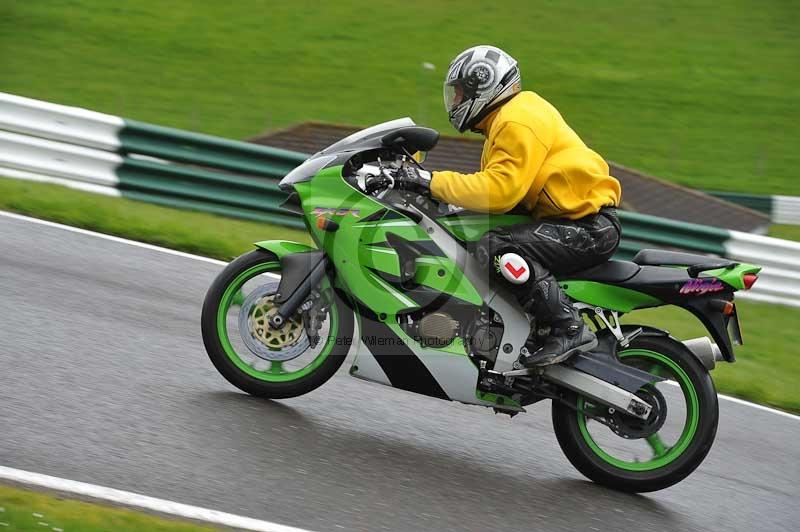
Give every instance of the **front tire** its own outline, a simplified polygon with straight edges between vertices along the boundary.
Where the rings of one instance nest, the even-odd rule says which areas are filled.
[[[328,325],[327,335],[320,338],[319,352],[310,352],[306,357],[308,363],[297,363],[298,368],[289,368],[280,360],[265,360],[260,358],[236,337],[238,332],[234,324],[236,313],[232,308],[244,299],[242,293],[247,282],[255,286],[267,282],[276,283],[273,277],[280,273],[280,262],[274,254],[258,249],[242,255],[228,265],[217,277],[209,288],[203,305],[201,323],[204,344],[208,355],[215,367],[231,384],[251,395],[275,399],[295,397],[309,392],[320,386],[333,376],[344,361],[352,341],[354,322],[353,312],[334,291],[327,279],[323,279],[320,288],[332,301],[326,321]],[[270,344],[260,348],[269,355]]]
[[[667,336],[644,336],[634,340],[629,347],[619,352],[621,361],[667,378],[680,386],[679,390],[665,383],[657,384],[666,388],[667,393],[685,399],[685,421],[678,420],[675,443],[664,444],[660,436],[664,428],[637,443],[645,441],[652,450],[652,457],[645,461],[620,457],[622,447],[636,443],[636,438],[625,439],[582,412],[591,412],[589,402],[573,392],[565,392],[562,402],[553,400],[552,419],[558,442],[569,461],[584,475],[595,482],[624,492],[646,492],[664,489],[681,481],[699,466],[711,448],[718,425],[718,401],[712,378],[694,355],[681,343]],[[593,433],[589,429],[590,424],[599,429]],[[610,442],[604,449],[599,440]],[[666,420],[670,420],[668,408]]]

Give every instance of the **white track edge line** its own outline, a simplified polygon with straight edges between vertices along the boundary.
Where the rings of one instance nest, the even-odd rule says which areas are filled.
[[[312,532],[309,530],[292,527],[275,523],[166,500],[115,489],[7,467],[0,465],[0,479],[28,486],[35,486],[91,498],[178,517],[239,529],[260,532]]]
[[[775,414],[799,421],[800,421],[800,416],[787,412],[748,401],[743,399],[722,394],[718,394],[719,397],[728,401],[739,404],[751,407],[756,409]]]
[[[73,232],[126,244],[151,250],[219,265],[227,265],[224,261],[178,251],[137,241],[96,232],[67,225],[8,212],[4,211],[0,211],[0,216],[4,216],[10,218],[48,226]],[[718,394],[719,398],[764,411],[776,414],[800,421],[800,416],[776,409],[765,406],[741,399],[722,394]]]
[[[219,265],[227,265],[226,262],[219,260],[192,254],[158,246],[89,230],[18,214],[4,211],[0,211],[0,216],[20,220],[90,236],[160,252]]]
[[[800,421],[800,416],[787,412],[751,402],[738,398],[717,393],[718,398],[726,400],[735,403],[761,410],[771,413],[783,416]],[[671,381],[664,381],[664,384],[675,386],[680,386],[677,382]]]

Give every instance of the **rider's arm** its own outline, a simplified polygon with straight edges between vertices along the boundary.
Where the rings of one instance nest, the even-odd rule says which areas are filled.
[[[506,122],[497,134],[487,155],[485,167],[479,172],[471,174],[464,174],[448,171],[434,172],[431,183],[431,192],[434,197],[448,203],[479,212],[496,213],[504,213],[516,206],[533,186],[537,196],[544,183],[539,184],[534,181],[547,154],[548,148],[537,136],[529,126],[515,122]]]

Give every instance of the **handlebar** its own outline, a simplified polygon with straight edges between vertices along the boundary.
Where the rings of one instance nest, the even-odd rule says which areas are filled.
[[[393,188],[395,182],[394,175],[391,169],[384,166],[379,162],[380,173],[376,176],[370,176],[365,180],[364,189],[366,193],[370,195],[382,189],[389,188]]]
[[[394,181],[391,177],[381,176],[370,176],[365,182],[364,190],[369,196],[380,190],[393,186]]]
[[[378,191],[393,188],[395,187],[395,173],[397,170],[391,167],[384,166],[379,159],[379,175],[368,175],[364,182],[364,192],[369,195],[373,195]],[[423,203],[430,200],[422,195],[412,199],[408,198],[401,201],[390,201],[389,205],[396,210],[411,218],[414,222],[419,223],[422,219],[419,209],[425,210]],[[415,207],[414,203],[418,204]]]

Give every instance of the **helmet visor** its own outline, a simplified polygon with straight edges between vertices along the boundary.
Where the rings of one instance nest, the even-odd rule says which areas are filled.
[[[452,84],[444,83],[444,103],[446,111],[449,113],[456,107],[464,101],[464,92],[462,87],[457,83]]]

